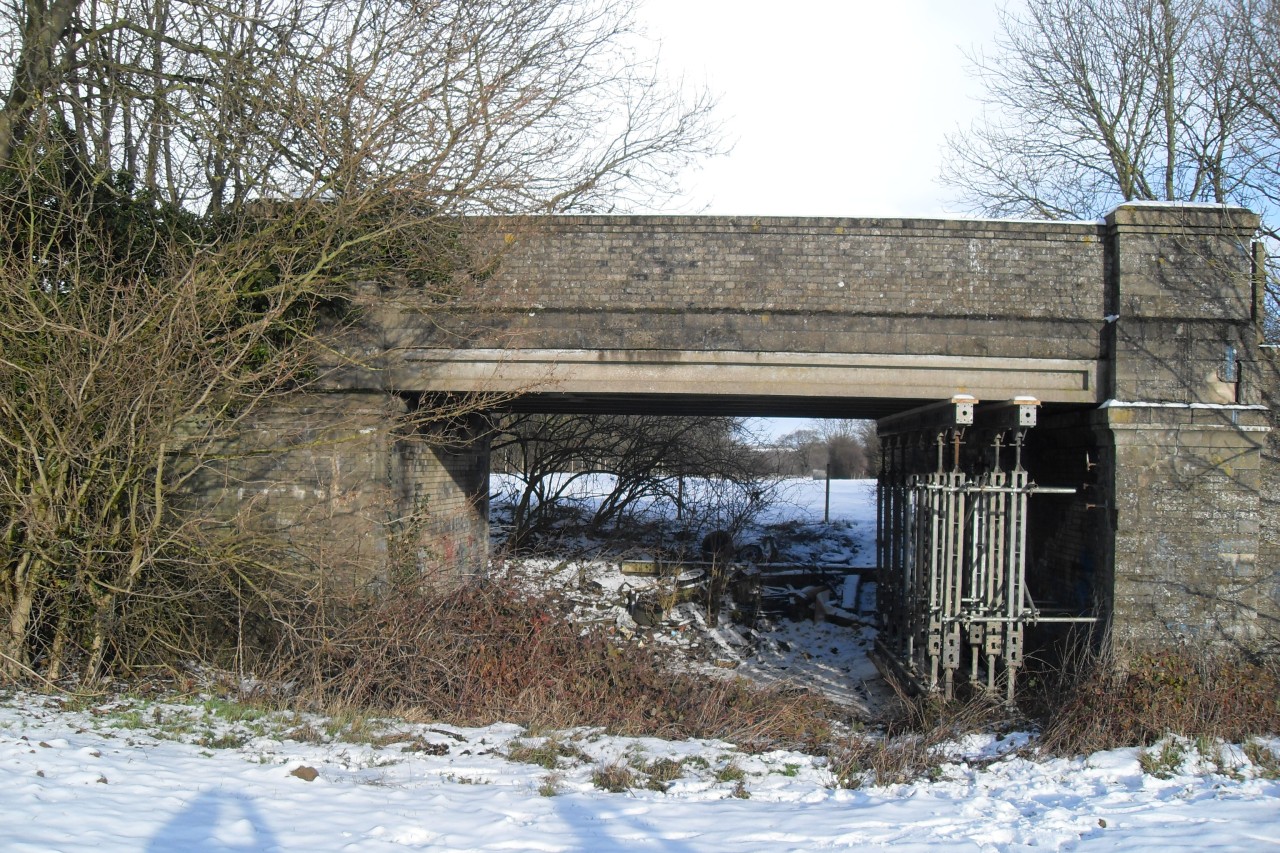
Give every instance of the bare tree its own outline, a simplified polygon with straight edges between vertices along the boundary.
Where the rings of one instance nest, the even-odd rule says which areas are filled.
[[[43,167],[25,185],[9,177],[0,198],[5,222],[26,221],[27,229],[7,232],[0,246],[0,503],[6,524],[0,542],[0,605],[6,620],[0,639],[0,672],[13,676],[38,664],[51,679],[76,660],[86,677],[96,677],[110,660],[134,664],[148,642],[183,646],[202,630],[200,620],[178,619],[204,609],[207,618],[243,583],[255,583],[254,565],[269,560],[269,548],[246,559],[213,544],[218,532],[183,513],[170,499],[211,447],[258,403],[304,376],[303,352],[288,341],[302,305],[317,293],[300,287],[259,287],[246,257],[192,252],[201,235],[201,223],[170,210],[156,210],[105,190],[87,199],[62,195],[40,179]],[[282,235],[271,226],[259,227],[259,263]],[[33,210],[32,196],[46,203]]]
[[[531,211],[604,208],[668,188],[669,174],[711,144],[707,100],[663,89],[649,60],[634,52],[628,4],[563,0],[252,0],[248,5],[164,0],[22,0],[0,10],[0,75],[0,378],[0,676],[59,675],[75,664],[89,679],[115,668],[215,653],[248,607],[269,606],[277,588],[294,579],[286,550],[237,526],[214,524],[174,496],[217,459],[244,421],[316,376],[313,335],[320,312],[340,314],[353,282],[377,279],[459,285],[458,243],[446,217],[472,211]],[[459,414],[421,411],[420,418]]]
[[[798,467],[791,473],[806,474],[814,470],[824,470],[831,478],[842,479],[864,477],[874,474],[878,466],[879,447],[875,422],[850,419],[819,419],[814,421],[812,427],[796,431],[781,438],[780,443],[789,449]]]
[[[1264,168],[1262,176],[1254,182],[1260,195],[1266,198],[1270,205],[1280,204],[1280,3],[1275,0],[1238,0],[1234,13],[1240,42],[1244,45],[1240,58],[1244,97],[1248,104],[1255,127],[1253,141],[1255,157]],[[1273,239],[1277,238],[1276,228],[1272,226],[1269,232]]]
[[[579,0],[255,0],[247,4],[177,3],[170,1],[24,0],[4,8],[0,39],[11,58],[0,124],[0,162],[7,162],[35,127],[62,135],[91,181],[122,171],[140,188],[179,207],[217,212],[258,198],[325,198],[377,190],[411,197],[422,214],[607,209],[674,191],[673,177],[684,164],[716,147],[707,94],[674,91],[663,82],[632,25],[632,3]]]
[[[521,547],[546,530],[570,507],[578,485],[595,474],[609,474],[610,489],[600,497],[586,524],[594,532],[617,523],[647,501],[656,500],[676,505],[678,514],[714,516],[714,508],[702,504],[724,502],[731,490],[683,489],[688,478],[713,479],[745,487],[748,492],[764,492],[754,454],[742,442],[744,426],[740,418],[598,415],[512,415],[500,423],[492,447],[495,459],[515,475],[516,487],[512,502],[512,543]]]
[[[1274,132],[1260,136],[1243,78],[1254,50],[1230,3],[1217,0],[1029,0],[1025,7],[1004,11],[994,54],[974,57],[974,67],[986,90],[984,115],[970,130],[951,136],[943,180],[959,189],[972,208],[991,215],[1030,215],[1051,218],[1090,218],[1125,200],[1177,200],[1258,205],[1261,199],[1274,196]]]

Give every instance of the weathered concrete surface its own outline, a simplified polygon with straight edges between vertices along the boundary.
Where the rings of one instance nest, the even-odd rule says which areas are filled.
[[[985,399],[1006,400],[1028,392],[1049,403],[1094,403],[1098,395],[1097,362],[1083,359],[1024,359],[966,356],[665,350],[660,351],[507,349],[435,350],[424,348],[406,352],[386,376],[392,387],[411,387],[438,392],[469,392],[616,397],[621,405],[639,398],[650,398],[645,408],[663,410],[664,399],[675,397],[705,397],[707,408],[718,411],[721,398],[747,399],[750,410],[788,411],[787,405],[809,410],[812,399],[847,400],[854,405],[895,409],[918,401],[944,399],[960,391]]]

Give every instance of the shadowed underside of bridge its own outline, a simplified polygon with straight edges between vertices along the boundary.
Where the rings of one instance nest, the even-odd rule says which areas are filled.
[[[962,394],[990,404],[1030,396],[1039,401],[1039,424],[1026,436],[1024,461],[1032,481],[1068,489],[1031,502],[1025,559],[1045,595],[1102,619],[1117,642],[1199,637],[1251,643],[1280,632],[1280,585],[1261,497],[1273,481],[1260,453],[1268,427],[1259,372],[1260,255],[1252,248],[1258,217],[1234,207],[1125,205],[1097,223],[667,217],[562,217],[468,221],[457,226],[461,259],[448,286],[429,290],[390,283],[369,284],[355,296],[356,321],[329,336],[334,359],[318,390],[258,432],[276,445],[285,424],[302,438],[270,471],[241,473],[235,482],[271,482],[271,495],[300,494],[306,513],[277,496],[278,515],[299,531],[332,530],[351,548],[375,555],[401,549],[463,572],[480,570],[487,554],[488,449],[481,419],[451,430],[446,445],[392,428],[408,409],[447,397],[482,395],[493,408],[534,411],[861,417],[878,419]],[[947,433],[993,449],[954,459],[994,477],[1005,463],[999,431]],[[903,486],[938,454],[918,454],[911,443],[938,436],[895,437]],[[314,436],[332,434],[341,449],[319,453]]]

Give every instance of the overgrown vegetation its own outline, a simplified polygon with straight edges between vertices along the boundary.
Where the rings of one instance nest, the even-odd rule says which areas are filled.
[[[965,735],[1004,730],[1012,719],[1018,719],[1016,712],[984,696],[961,700],[945,700],[937,696],[912,697],[900,691],[896,702],[888,708],[877,732],[856,733],[833,749],[830,767],[837,784],[848,789],[876,785],[903,784],[923,778],[936,778],[949,757],[942,749]]]
[[[88,176],[68,178],[65,150],[22,149],[28,170],[0,170],[0,210],[7,238],[0,250],[0,512],[5,520],[0,539],[0,672],[12,678],[36,670],[55,680],[77,663],[81,675],[92,680],[110,668],[132,669],[161,661],[179,650],[207,649],[214,641],[213,623],[227,623],[240,606],[254,606],[273,554],[266,543],[250,558],[217,530],[182,512],[172,499],[219,438],[255,406],[300,380],[305,369],[298,343],[316,306],[328,298],[333,279],[316,280],[317,246],[285,245],[298,211],[261,223],[201,220],[127,192],[124,186],[93,186]],[[328,228],[322,240],[342,240]]]
[[[816,698],[662,671],[659,660],[545,615],[545,602],[509,598],[490,587],[427,596],[417,603],[349,623],[359,629],[339,633],[347,652],[335,656],[332,641],[310,649],[307,659],[321,677],[287,698],[264,690],[239,700],[210,698],[171,706],[145,698],[101,698],[66,702],[67,709],[92,709],[95,725],[192,742],[208,748],[240,748],[261,737],[317,743],[339,740],[436,755],[448,754],[449,746],[403,730],[412,722],[472,727],[500,721],[520,723],[527,731],[500,749],[507,759],[546,768],[537,790],[545,797],[560,793],[566,775],[594,765],[590,784],[607,791],[667,790],[680,779],[720,786],[731,796],[750,797],[749,785],[773,749],[808,753],[836,787],[857,788],[944,779],[960,764],[966,772],[1010,757],[1073,757],[1115,747],[1140,746],[1138,765],[1156,779],[1192,772],[1277,777],[1280,759],[1273,740],[1280,724],[1274,666],[1220,658],[1211,664],[1197,656],[1166,655],[1137,658],[1128,674],[1072,678],[1076,688],[1050,694],[1054,706],[1026,702],[1020,710],[980,695],[964,700],[900,696],[877,719],[850,727],[838,708]],[[735,746],[714,756],[648,757],[637,743],[623,757],[593,759],[591,745],[602,734],[726,740]],[[980,758],[958,746],[970,735],[996,739]],[[803,766],[776,758],[772,773],[794,778]],[[409,629],[409,620],[429,605],[433,618]],[[1244,683],[1249,685],[1238,706],[1231,697]],[[465,622],[470,634],[448,633]],[[302,671],[295,659],[288,672]],[[430,729],[452,739],[446,729]]]
[[[223,463],[238,431],[286,394],[305,388],[342,355],[314,345],[312,333],[322,312],[339,327],[353,282],[374,282],[427,289],[439,306],[489,268],[492,258],[474,258],[457,225],[461,214],[606,209],[671,191],[673,170],[716,147],[706,95],[666,89],[642,51],[627,2],[304,0],[234,4],[140,0],[19,0],[0,13],[0,384],[0,680],[98,678],[191,659],[226,664],[303,627],[288,620],[330,607],[317,577],[339,568],[233,516],[183,502],[184,485],[202,476],[235,480]],[[418,409],[413,417],[432,421],[460,413]],[[365,576],[390,572],[373,557]]]
[[[1040,748],[1055,754],[1081,754],[1124,746],[1151,746],[1170,734],[1242,744],[1257,735],[1280,733],[1280,663],[1273,659],[1255,660],[1228,652],[1209,649],[1175,648],[1159,653],[1138,654],[1121,670],[1106,657],[1074,668],[1056,683],[1049,682],[1031,707],[1043,721]]]
[[[845,787],[907,783],[921,778],[937,778],[952,759],[947,748],[966,735],[1028,731],[1029,738],[1013,750],[1019,755],[1073,757],[1124,747],[1143,747],[1138,760],[1144,772],[1163,779],[1181,771],[1189,757],[1218,772],[1235,773],[1238,762],[1226,755],[1225,745],[1241,744],[1244,756],[1261,775],[1275,774],[1278,761],[1275,751],[1257,738],[1280,735],[1280,663],[1272,659],[1252,659],[1223,650],[1182,648],[1133,656],[1122,671],[1113,656],[1084,655],[1024,692],[1017,707],[1011,708],[982,695],[949,701],[934,696],[912,697],[900,693],[873,733],[858,732],[832,749],[830,766],[838,784]],[[984,762],[967,759],[970,766]]]
[[[293,633],[270,664],[299,685],[298,703],[319,709],[350,707],[406,713],[418,718],[475,726],[506,720],[542,732],[597,725],[615,734],[723,738],[747,748],[822,748],[840,714],[825,700],[762,689],[745,681],[716,679],[671,672],[651,650],[622,645],[601,631],[589,631],[558,615],[558,606],[538,596],[512,592],[516,584],[496,580],[477,582],[452,591],[407,586],[386,595],[352,597],[343,607],[310,612],[311,622]],[[560,748],[546,743],[520,758],[547,765]]]

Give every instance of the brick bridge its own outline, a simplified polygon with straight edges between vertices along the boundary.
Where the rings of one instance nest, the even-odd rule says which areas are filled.
[[[234,472],[235,483],[206,484],[232,510],[254,501],[254,513],[293,532],[300,546],[328,542],[325,563],[413,553],[421,563],[475,571],[486,555],[488,454],[479,420],[450,424],[445,437],[389,429],[409,411],[461,395],[491,394],[494,406],[540,411],[631,411],[885,418],[962,393],[993,403],[1028,394],[1040,401],[1037,426],[1027,434],[1026,464],[1034,482],[1074,486],[1077,493],[1035,497],[1028,528],[1028,580],[1040,593],[1109,622],[1117,639],[1203,636],[1255,644],[1277,635],[1280,595],[1270,522],[1263,514],[1271,490],[1264,361],[1259,345],[1261,278],[1255,215],[1235,207],[1123,205],[1099,223],[932,220],[679,217],[560,217],[470,221],[455,235],[461,258],[447,294],[394,286],[369,286],[357,295],[357,323],[330,337],[339,358],[316,391],[262,417],[240,443],[275,451]]]

